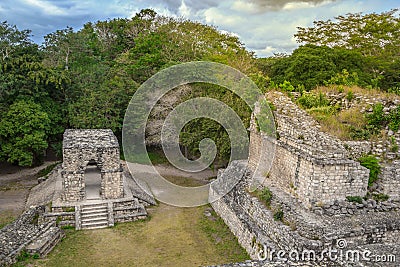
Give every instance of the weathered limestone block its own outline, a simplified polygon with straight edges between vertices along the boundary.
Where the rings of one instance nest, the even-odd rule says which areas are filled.
[[[276,185],[284,191],[296,196],[307,207],[332,203],[336,200],[345,200],[347,196],[364,196],[367,192],[369,170],[361,166],[357,161],[351,160],[343,142],[338,139],[320,131],[318,123],[311,118],[307,113],[299,108],[288,98],[282,94],[276,92],[271,94],[269,98],[276,108],[275,115],[278,137],[276,141],[259,132],[255,127],[250,127],[250,146],[249,169],[258,175],[264,176],[265,180]]]
[[[89,163],[94,162],[101,171],[101,195],[103,199],[113,199],[123,197],[123,185],[122,170],[120,162],[120,158],[119,145],[117,139],[110,129],[69,129],[64,132],[63,149],[62,181],[63,191],[63,200],[68,201],[79,201],[85,199],[85,186],[84,175],[86,167]]]
[[[383,193],[389,195],[391,199],[394,199],[399,200],[400,198],[400,161],[398,160],[397,160],[392,162],[392,163],[382,167],[381,172],[378,183],[383,190]]]

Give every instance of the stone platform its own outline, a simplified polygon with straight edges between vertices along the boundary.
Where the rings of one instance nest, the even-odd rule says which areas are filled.
[[[123,163],[121,172],[123,183],[123,192],[124,197],[113,199],[102,199],[97,191],[99,186],[96,182],[98,173],[89,172],[88,178],[87,182],[93,186],[86,189],[89,193],[86,198],[79,201],[64,201],[63,194],[61,168],[56,169],[50,178],[53,180],[54,190],[51,201],[51,205],[46,205],[46,210],[43,215],[44,219],[57,218],[58,226],[73,226],[76,230],[85,229],[91,229],[102,228],[112,226],[118,222],[135,221],[133,220],[143,219],[147,217],[146,207],[150,205],[155,205],[156,203],[153,197],[140,188],[132,177]],[[91,167],[96,169],[96,166]]]

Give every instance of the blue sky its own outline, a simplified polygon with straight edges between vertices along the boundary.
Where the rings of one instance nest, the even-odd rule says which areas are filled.
[[[124,0],[100,0],[96,1],[82,0],[0,0],[0,20],[16,25],[20,29],[31,29],[33,35],[32,39],[40,44],[43,39],[43,35],[70,26],[77,30],[81,28],[83,24],[89,21],[105,20],[120,17],[129,18],[144,8],[151,8],[160,14],[172,16],[180,16],[216,26],[220,30],[230,32],[238,36],[248,49],[256,52],[257,56],[269,56],[275,53],[289,53],[298,46],[293,37],[297,26],[311,26],[313,21],[331,19],[336,16],[351,13],[361,12],[366,13],[387,11],[394,8],[400,8],[400,0],[387,0],[383,1],[371,0],[249,0],[135,0],[128,1]]]

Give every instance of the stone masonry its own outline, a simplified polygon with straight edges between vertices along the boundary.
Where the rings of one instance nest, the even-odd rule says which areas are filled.
[[[374,255],[385,255],[398,260],[399,255],[400,227],[398,203],[391,203],[398,207],[389,211],[377,212],[358,207],[360,213],[343,215],[329,215],[325,213],[316,213],[306,208],[299,199],[271,184],[267,184],[273,196],[271,202],[268,206],[257,198],[254,193],[248,191],[246,177],[226,195],[211,204],[213,208],[221,217],[253,260],[258,260],[260,252],[264,245],[276,252],[281,249],[286,252],[295,251],[300,253],[313,251],[317,257],[321,257],[326,249],[338,249],[338,241],[347,245],[342,252],[351,251],[369,251]],[[317,260],[309,261],[301,258],[293,264],[281,266],[309,266],[306,264],[314,264],[318,266],[399,266],[394,262],[387,262],[383,264],[366,261],[356,262],[352,265],[346,260],[327,261],[327,262]],[[227,174],[231,174],[247,167],[240,162],[232,162],[225,171],[219,172],[218,179]],[[277,261],[277,254],[269,254],[273,257],[266,264],[262,263],[253,266],[269,266]],[[273,215],[279,210],[283,211],[283,219],[277,221]],[[242,263],[228,266],[249,266]],[[341,207],[335,206],[336,209]]]
[[[120,158],[119,145],[117,139],[111,130],[107,129],[69,129],[64,132],[63,149],[62,182],[63,190],[63,201],[79,201],[85,199],[85,184],[84,177],[86,166],[93,160],[101,171],[101,195],[102,199],[114,199],[123,197],[123,181],[122,170],[120,162]]]
[[[0,230],[0,266],[7,266],[11,265],[17,261],[17,257],[24,251],[28,252],[29,254],[41,257],[45,256],[60,240],[64,235],[62,230],[55,226],[56,222],[55,220],[51,220],[44,222],[40,222],[39,216],[43,213],[44,208],[43,206],[39,206],[27,210],[14,221]]]
[[[276,140],[270,138],[259,132],[253,120],[250,129],[250,147],[249,168],[283,190],[299,198],[306,207],[331,203],[337,200],[345,200],[347,196],[364,196],[367,192],[369,170],[361,166],[359,162],[349,159],[348,154],[341,141],[320,131],[318,123],[295,105],[289,98],[278,92],[271,92],[267,97],[277,109],[275,116],[277,127],[277,136]]]
[[[347,196],[365,196],[368,191],[369,170],[361,166],[355,159],[366,153],[375,152],[378,147],[365,142],[344,142],[321,131],[319,124],[283,94],[278,92],[269,92],[266,97],[276,108],[274,112],[278,138],[274,139],[260,132],[253,116],[250,127],[250,152],[248,164],[241,162],[232,162],[226,169],[218,171],[218,179],[242,173],[241,169],[247,168],[248,173],[229,193],[211,204],[213,208],[221,217],[253,260],[242,263],[233,263],[224,266],[397,266],[400,254],[400,210],[399,194],[400,182],[400,161],[396,159],[383,163],[377,186],[382,188],[384,193],[391,197],[387,200],[363,199],[359,202],[348,201]],[[383,263],[367,259],[352,261],[345,258],[333,260],[306,260],[299,258],[294,262],[286,261],[280,265],[276,255],[265,262],[259,261],[260,252],[266,248],[275,251],[282,250],[287,253],[294,251],[299,253],[312,251],[316,255],[322,256],[325,250],[333,249],[337,251],[357,253],[369,252],[373,255],[381,255],[391,260]],[[268,203],[261,201],[258,195],[260,191],[252,192],[255,180],[259,182],[258,191],[268,188],[271,198]],[[280,220],[275,217],[277,213],[281,214]],[[210,194],[217,189],[212,186]]]

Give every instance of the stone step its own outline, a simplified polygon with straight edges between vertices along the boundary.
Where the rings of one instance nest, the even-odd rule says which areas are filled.
[[[82,209],[88,209],[86,210],[101,208],[105,208],[103,207],[107,208],[107,205],[103,203],[99,204],[90,204],[82,205]]]
[[[87,222],[82,222],[81,228],[84,229],[92,229],[107,228],[108,226],[108,221],[106,220],[101,220],[103,221]]]
[[[140,212],[131,214],[118,215],[114,216],[114,219],[132,218],[145,216],[146,217],[148,216],[147,212]]]
[[[108,222],[108,216],[96,216],[98,217],[82,218],[82,224],[85,223],[91,222],[106,221]]]
[[[90,203],[82,205],[82,208],[86,208],[97,207],[107,207],[107,203],[102,202],[100,203]]]
[[[108,225],[101,225],[97,226],[93,226],[87,227],[83,227],[82,230],[92,230],[99,229],[103,229],[108,227]]]
[[[137,205],[133,205],[124,207],[117,207],[112,209],[115,211],[128,210],[132,210],[136,209],[139,210],[144,209],[143,205],[139,205],[141,204]]]
[[[98,213],[107,212],[108,208],[107,210],[107,207],[101,207],[103,208],[87,209],[82,209],[81,214],[85,214]]]
[[[26,248],[27,252],[31,254],[32,255],[37,254],[41,257],[43,257],[47,255],[54,247],[65,235],[63,231],[57,227],[51,227],[50,229],[45,232],[34,241],[27,246]]]
[[[103,216],[108,217],[108,212],[100,212],[98,213],[91,213],[83,214],[82,213],[81,218],[90,218],[103,217],[105,217]]]

